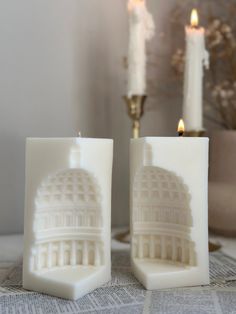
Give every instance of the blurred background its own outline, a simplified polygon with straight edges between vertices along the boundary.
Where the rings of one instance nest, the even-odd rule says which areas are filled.
[[[126,61],[128,45],[128,17],[126,0],[72,0],[68,1],[60,0],[6,0],[0,2],[0,36],[1,40],[0,59],[0,234],[23,232],[25,137],[59,137],[76,136],[79,130],[84,137],[106,137],[114,139],[114,158],[112,220],[113,226],[123,226],[129,224],[129,141],[131,134],[131,125],[122,96],[126,93]],[[148,44],[148,97],[145,114],[142,120],[141,136],[175,136],[177,123],[182,114],[182,78],[184,59],[184,27],[189,21],[191,9],[196,6],[199,11],[200,22],[206,29],[207,48],[211,55],[211,70],[205,74],[204,92],[205,126],[214,143],[212,163],[210,181],[210,222],[212,229],[225,233],[233,234],[236,229],[231,221],[236,218],[234,197],[236,177],[234,164],[236,159],[236,136],[232,130],[236,128],[236,75],[235,50],[236,24],[235,20],[236,2],[232,0],[211,0],[203,1],[181,0],[148,0],[147,5],[155,20],[156,32],[154,39]]]

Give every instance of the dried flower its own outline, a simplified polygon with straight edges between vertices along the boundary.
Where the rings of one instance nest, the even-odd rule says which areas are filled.
[[[214,86],[212,90],[212,96],[218,106],[220,112],[225,123],[228,128],[232,128],[235,129],[236,127],[236,82],[225,81],[221,83]]]
[[[171,61],[171,65],[177,74],[181,74],[185,71],[184,70],[185,55],[183,51],[184,50],[179,49],[178,48],[172,57]]]

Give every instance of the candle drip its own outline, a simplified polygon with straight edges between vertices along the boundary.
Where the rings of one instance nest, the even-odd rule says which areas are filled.
[[[205,49],[204,48],[203,60],[203,64],[206,70],[207,69],[208,71],[210,63],[209,62],[209,52]]]

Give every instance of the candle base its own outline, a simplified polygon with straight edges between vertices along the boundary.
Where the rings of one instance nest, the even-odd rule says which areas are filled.
[[[205,130],[195,131],[197,130],[193,130],[189,131],[185,131],[184,134],[185,137],[200,137],[204,136],[205,132]]]
[[[140,134],[140,121],[144,113],[144,107],[147,96],[145,95],[134,95],[130,97],[124,95],[124,99],[127,105],[127,110],[128,114],[132,121],[132,126],[133,138],[138,138]]]

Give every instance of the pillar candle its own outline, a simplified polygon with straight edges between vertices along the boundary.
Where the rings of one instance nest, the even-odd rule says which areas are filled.
[[[198,27],[198,18],[196,10],[193,10],[191,17],[191,26],[186,26],[185,30],[186,38],[186,54],[185,63],[184,86],[184,94],[183,113],[183,117],[185,122],[186,130],[189,131],[199,131],[203,130],[203,120],[202,97],[203,73],[203,64],[207,69],[209,66],[209,58],[208,53],[205,48],[205,31],[203,27]]]
[[[161,289],[209,284],[208,237],[208,208],[207,204],[208,186],[208,138],[193,138],[149,137],[137,139],[131,139],[130,156],[131,171],[130,175],[131,235],[131,261],[133,273],[142,284],[148,289]]]
[[[110,239],[111,197],[111,186],[113,141],[108,139],[74,138],[58,138],[52,139],[28,138],[26,148],[26,184],[25,207],[24,236],[23,285],[25,289],[32,290],[63,298],[76,299],[109,281],[111,276]]]
[[[128,96],[131,97],[134,95],[144,95],[146,91],[146,40],[150,39],[154,34],[154,25],[152,17],[147,10],[145,0],[129,0],[128,6],[129,16],[129,38],[128,61]]]

